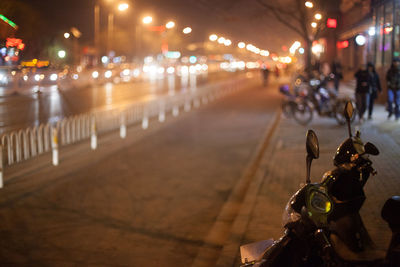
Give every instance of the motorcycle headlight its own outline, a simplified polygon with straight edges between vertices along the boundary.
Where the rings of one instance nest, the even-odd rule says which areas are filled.
[[[310,204],[313,209],[320,213],[326,213],[326,214],[330,212],[332,208],[332,203],[328,197],[324,194],[318,191],[312,191],[310,195]]]

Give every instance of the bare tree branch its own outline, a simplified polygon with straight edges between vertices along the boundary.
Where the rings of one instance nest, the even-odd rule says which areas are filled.
[[[265,3],[263,0],[257,0],[258,3],[263,6],[271,12],[272,12],[278,21],[290,29],[298,34],[304,38],[305,35],[303,30],[301,29],[289,22],[289,20],[284,18],[283,15],[288,13],[285,12],[284,14],[280,13],[276,7]]]
[[[282,18],[282,16],[286,16],[288,19],[289,20],[294,20],[298,23],[301,23],[301,17],[298,16],[297,10],[294,9],[290,10],[286,6],[285,8],[267,3],[262,0],[257,0],[258,3],[267,9],[272,10],[270,11],[274,10],[280,14]]]
[[[303,5],[303,1],[301,0],[297,0],[297,8],[300,15],[301,22],[300,25],[302,29],[303,33],[303,38],[306,40],[310,40],[309,27],[310,26],[306,24],[309,22],[307,15],[307,13]]]

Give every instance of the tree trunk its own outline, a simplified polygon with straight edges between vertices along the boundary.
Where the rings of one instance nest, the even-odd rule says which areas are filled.
[[[312,56],[312,41],[307,38],[307,39],[303,40],[305,41],[305,52],[304,56],[305,66],[305,71],[309,74],[311,74],[312,68],[312,64],[311,60]]]

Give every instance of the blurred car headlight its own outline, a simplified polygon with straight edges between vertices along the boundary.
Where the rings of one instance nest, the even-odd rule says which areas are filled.
[[[165,71],[164,67],[158,67],[157,71],[158,73],[159,74],[163,74]]]
[[[130,70],[128,69],[124,69],[122,72],[123,75],[125,76],[129,76],[130,74]]]
[[[171,66],[167,68],[167,73],[169,74],[173,74],[175,72],[175,68]]]
[[[107,70],[104,74],[105,78],[108,78],[106,79],[111,78],[112,74],[112,71],[111,70]]]
[[[133,75],[134,77],[138,77],[140,75],[140,71],[137,67],[135,70],[134,68]]]
[[[58,75],[54,73],[50,75],[50,80],[52,81],[56,81],[58,79]]]

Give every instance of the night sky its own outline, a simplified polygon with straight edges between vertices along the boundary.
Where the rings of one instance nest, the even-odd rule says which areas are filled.
[[[115,23],[119,27],[130,27],[135,19],[139,19],[145,14],[151,13],[156,19],[155,24],[163,24],[168,19],[174,19],[179,27],[191,26],[193,30],[193,41],[203,41],[212,33],[221,34],[235,42],[241,41],[250,42],[261,48],[279,52],[282,45],[289,45],[295,40],[300,38],[275,21],[274,17],[268,14],[253,0],[136,0],[131,2],[131,7],[128,14],[117,14]],[[93,12],[94,0],[21,0],[35,7],[48,22],[47,26],[49,32],[63,32],[73,26],[77,27],[83,34],[81,41],[89,44],[93,39]],[[111,9],[107,2],[113,0],[97,0],[102,3],[101,11],[102,15],[101,20],[103,27],[105,27],[107,12]]]

